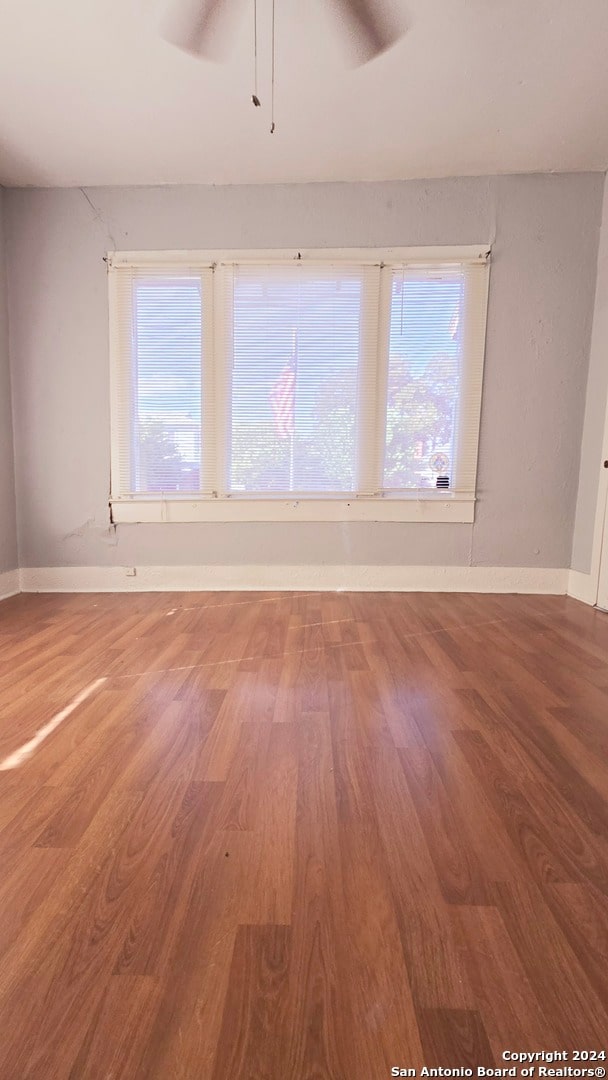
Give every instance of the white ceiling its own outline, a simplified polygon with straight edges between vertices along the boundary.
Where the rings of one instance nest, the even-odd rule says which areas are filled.
[[[165,42],[158,31],[165,4],[159,0],[0,0],[0,184],[45,186],[178,183],[237,183],[406,178],[555,170],[604,170],[608,165],[608,3],[604,0],[394,0],[394,6],[409,28],[392,50],[362,68],[351,67],[344,32],[329,0],[277,0],[276,133],[269,135],[270,0],[260,0],[260,110],[251,104],[253,58],[251,0],[240,0],[227,54],[220,64],[192,58]]]

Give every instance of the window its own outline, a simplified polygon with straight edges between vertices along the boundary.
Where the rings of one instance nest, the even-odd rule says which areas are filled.
[[[261,520],[473,520],[489,265],[486,248],[375,251],[116,254],[109,257],[112,372],[112,505],[114,521]]]

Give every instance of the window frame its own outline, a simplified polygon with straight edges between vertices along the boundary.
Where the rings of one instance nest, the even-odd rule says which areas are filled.
[[[463,378],[474,381],[474,392],[467,394],[469,453],[478,454],[491,245],[487,244],[457,246],[315,249],[266,249],[187,251],[109,251],[106,257],[109,285],[110,353],[111,475],[110,507],[112,523],[207,522],[341,521],[446,522],[473,523],[477,495],[442,489],[383,491],[376,494],[295,496],[248,493],[218,493],[114,494],[114,484],[124,471],[118,418],[121,412],[124,381],[124,345],[119,317],[119,270],[211,270],[227,264],[263,265],[304,261],[376,265],[380,270],[404,263],[413,266],[482,264],[488,271],[477,278],[479,312],[483,326],[481,354],[473,357]],[[385,394],[391,302],[391,274],[381,276],[375,389],[376,439],[377,465],[384,453],[386,399]],[[210,371],[202,370],[202,384],[215,384],[213,427],[214,453],[219,460],[225,453],[220,437],[226,418],[218,414],[217,401],[223,402],[226,374],[218,358],[226,353],[221,341],[225,323],[213,302],[212,318],[206,330],[206,343],[213,357]]]

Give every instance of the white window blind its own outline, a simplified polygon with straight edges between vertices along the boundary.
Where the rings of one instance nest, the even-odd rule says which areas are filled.
[[[474,264],[442,267],[404,266],[391,268],[390,320],[384,437],[383,487],[384,491],[446,490],[474,496],[485,333],[487,286],[487,266]]]
[[[429,512],[394,510],[410,501],[436,503],[436,520],[471,520],[475,492],[489,266],[482,252],[460,259],[418,258],[326,257],[321,252],[302,258],[260,257],[196,258],[178,254],[109,257],[112,370],[112,500],[116,520],[196,520],[211,503],[234,507],[297,499],[282,505],[303,516],[302,506],[314,507],[313,520],[341,520],[341,515],[365,517],[365,504],[385,507],[367,514],[396,520],[429,519]],[[460,500],[471,505],[464,515],[452,506]],[[263,521],[262,509],[241,511]]]
[[[212,337],[212,269],[164,268],[151,269],[123,269],[113,276],[112,336],[118,362],[115,366],[112,409],[114,445],[113,491],[123,495],[198,493],[211,490],[213,439],[212,399],[212,384],[213,363],[209,343]]]
[[[365,460],[359,450],[370,442],[370,429],[374,421],[374,386],[377,355],[378,270],[374,267],[293,264],[234,266],[221,270],[224,329],[227,422],[224,431],[225,490],[231,494],[352,494],[365,488]]]

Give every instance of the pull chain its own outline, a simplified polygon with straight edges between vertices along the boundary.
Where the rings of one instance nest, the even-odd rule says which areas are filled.
[[[275,131],[275,121],[274,117],[275,113],[275,43],[275,0],[272,0],[272,49],[271,72],[271,123],[270,132],[272,135]]]
[[[254,53],[254,91],[252,95],[252,101],[255,107],[260,107],[261,103],[258,94],[258,59],[257,36],[257,0],[253,0],[253,15]]]

